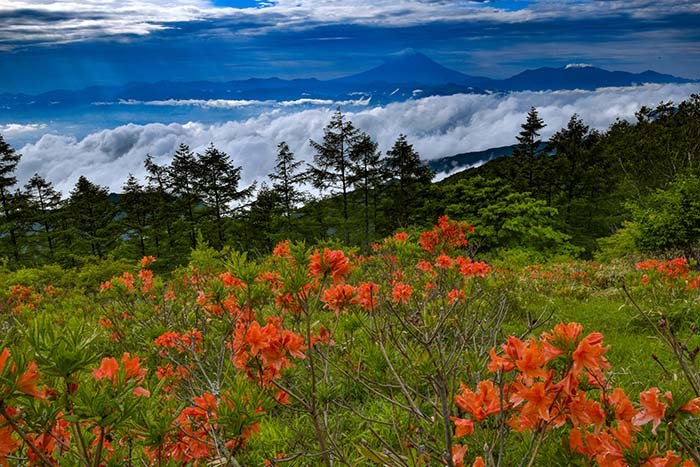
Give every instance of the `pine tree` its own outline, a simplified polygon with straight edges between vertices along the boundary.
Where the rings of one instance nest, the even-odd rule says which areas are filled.
[[[416,192],[425,186],[430,184],[434,174],[421,160],[419,155],[408,141],[406,136],[401,134],[391,149],[387,152],[387,156],[384,160],[387,175],[392,183],[391,191],[393,190],[392,209],[396,213],[393,224],[404,227],[409,222],[411,213],[415,206]]]
[[[518,145],[514,150],[513,155],[525,171],[524,177],[526,186],[523,187],[520,179],[516,186],[522,188],[528,191],[533,191],[533,182],[535,167],[535,159],[538,155],[541,144],[540,135],[539,131],[546,126],[543,121],[539,116],[536,108],[532,106],[527,115],[526,121],[521,127],[521,131],[517,137]],[[521,176],[516,178],[522,178],[522,174]]]
[[[298,172],[303,161],[297,161],[286,142],[281,142],[278,146],[278,152],[274,172],[268,175],[273,182],[272,189],[277,195],[283,207],[283,215],[285,219],[285,228],[288,235],[291,231],[292,223],[292,214],[297,205],[305,199],[305,196],[299,187],[306,179],[306,174]]]
[[[247,248],[256,248],[260,247],[266,252],[271,251],[275,241],[275,225],[277,220],[284,215],[284,201],[278,191],[269,187],[266,183],[262,183],[258,191],[255,199],[251,204],[245,215],[247,225],[249,232],[249,237],[246,243]],[[283,236],[287,239],[288,235]]]
[[[147,256],[146,237],[150,219],[150,211],[147,199],[148,195],[142,186],[133,174],[129,174],[127,181],[123,184],[123,191],[118,201],[118,208],[122,215],[120,222],[124,228],[124,232],[128,238],[134,238],[138,241],[138,245],[140,257]]]
[[[225,216],[231,212],[231,204],[245,199],[251,196],[254,189],[254,184],[242,190],[238,190],[241,178],[241,167],[234,166],[228,155],[224,152],[219,150],[212,144],[206,150],[204,154],[198,155],[198,164],[202,167],[201,176],[198,181],[197,189],[202,194],[202,200],[212,213],[216,228],[219,247],[223,247],[226,241],[225,228]]]
[[[376,194],[382,181],[384,174],[381,158],[381,154],[377,149],[378,145],[372,139],[369,135],[363,133],[358,136],[356,144],[351,149],[350,157],[352,164],[350,168],[350,175],[349,180],[353,185],[361,190],[363,198],[364,216],[364,224],[365,244],[369,244],[370,224],[370,198],[372,198],[372,217],[376,223]]]
[[[144,165],[146,169],[148,182],[147,189],[148,197],[154,217],[152,231],[157,255],[162,257],[161,248],[161,228],[164,227],[168,244],[168,251],[172,252],[175,250],[174,237],[172,226],[172,196],[169,190],[170,180],[167,167],[156,164],[151,156],[147,155]]]
[[[337,194],[332,190],[338,190],[342,196],[342,211],[344,223],[345,238],[348,242],[347,222],[348,218],[348,191],[350,187],[349,179],[351,162],[350,155],[352,148],[356,143],[358,135],[358,131],[350,121],[346,121],[344,115],[338,109],[334,114],[330,122],[324,129],[323,142],[318,142],[311,140],[310,144],[315,151],[314,164],[309,169],[309,175],[314,186],[320,190],[331,189],[331,195]]]
[[[25,185],[25,196],[27,201],[29,213],[29,220],[32,225],[39,226],[42,237],[45,239],[48,249],[50,258],[53,259],[55,255],[56,241],[54,232],[58,223],[57,218],[62,202],[61,194],[55,190],[51,182],[42,177],[38,174],[34,174]],[[37,231],[35,234],[40,235]]]
[[[18,199],[12,191],[12,187],[17,183],[15,172],[21,157],[0,135],[0,208],[2,211],[1,227],[0,231],[9,233],[10,246],[14,259],[18,262],[20,258],[20,253],[17,203]]]
[[[590,128],[581,120],[577,114],[574,114],[569,121],[566,128],[560,130],[551,137],[547,145],[547,149],[555,152],[554,161],[554,168],[558,177],[561,181],[561,187],[564,191],[567,202],[569,202],[577,195],[576,190],[577,185],[582,181],[585,159],[584,151],[588,150],[590,146],[587,141],[591,138]]]
[[[176,203],[184,212],[185,220],[189,233],[190,244],[192,248],[196,248],[197,236],[196,230],[197,226],[196,209],[201,197],[197,191],[197,181],[201,174],[201,168],[195,155],[186,144],[181,144],[175,154],[168,170],[169,183],[173,194],[176,198]]]
[[[79,245],[87,243],[89,249],[88,254],[102,258],[112,248],[116,242],[113,223],[115,210],[108,191],[106,187],[102,187],[91,182],[82,175],[71,192],[66,205],[66,214],[69,221],[69,227],[73,235],[73,246],[80,252]]]

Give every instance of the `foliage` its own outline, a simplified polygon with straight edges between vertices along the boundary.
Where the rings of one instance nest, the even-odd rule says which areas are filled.
[[[633,208],[633,216],[636,226],[636,233],[635,242],[637,247],[644,251],[680,250],[688,254],[700,247],[700,200],[700,178],[694,177],[681,177],[672,183],[667,190],[660,190],[653,193],[646,198],[643,203]]]
[[[700,297],[700,277],[685,258],[625,265],[576,262],[520,266],[501,260],[491,265],[468,256],[478,229],[443,216],[430,230],[397,233],[374,245],[371,256],[330,243],[309,246],[287,241],[278,243],[271,255],[254,259],[233,250],[216,251],[201,240],[188,265],[164,275],[156,273],[158,259],[146,256],[136,265],[117,262],[83,266],[81,273],[51,269],[0,272],[5,364],[0,375],[1,459],[35,465],[69,464],[228,465],[463,465],[468,461],[489,465],[542,464],[551,459],[574,459],[581,464],[622,465],[621,461],[667,465],[676,459],[695,460],[698,374],[688,314],[658,315],[666,323],[652,327],[661,299],[668,310],[693,309]],[[613,348],[604,345],[600,333],[584,334],[578,324],[559,324],[549,334],[536,331],[552,316],[545,302],[567,300],[581,312],[594,297],[608,297],[610,310],[626,309],[621,291],[634,295],[633,304],[647,309],[633,317],[635,338],[643,331],[662,332],[669,351],[655,346],[653,353],[666,371],[690,377],[666,377],[644,367],[637,352],[617,346],[626,321],[610,327]],[[640,370],[659,377],[656,383],[612,371],[625,356]],[[625,277],[623,290],[613,284]],[[640,391],[639,401],[626,395]]]

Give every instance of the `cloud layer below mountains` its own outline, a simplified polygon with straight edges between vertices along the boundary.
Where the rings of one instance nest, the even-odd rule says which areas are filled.
[[[81,174],[117,192],[130,172],[143,179],[143,161],[149,153],[160,163],[167,163],[180,142],[188,143],[195,151],[201,151],[211,143],[230,154],[235,163],[243,166],[242,174],[244,183],[264,180],[273,167],[277,142],[286,141],[299,158],[310,162],[313,156],[308,142],[310,138],[319,139],[334,109],[330,106],[303,110],[279,109],[265,111],[255,118],[211,124],[191,122],[185,124],[173,123],[130,124],[94,132],[81,139],[61,134],[46,134],[19,150],[24,155],[19,167],[19,179],[23,182],[36,172],[50,179],[66,194]],[[382,106],[357,109],[347,114],[356,126],[372,135],[378,142],[382,151],[389,149],[399,133],[405,133],[425,160],[429,160],[465,152],[512,144],[529,108],[536,105],[547,126],[543,132],[545,138],[566,124],[572,114],[577,113],[593,128],[604,129],[617,119],[633,119],[636,111],[643,105],[652,106],[667,100],[679,102],[700,91],[700,83],[680,85],[651,85],[629,88],[610,88],[593,91],[522,92],[503,95],[457,95],[425,98]]]

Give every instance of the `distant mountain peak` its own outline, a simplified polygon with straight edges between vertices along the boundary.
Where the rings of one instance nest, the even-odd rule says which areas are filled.
[[[380,82],[398,84],[435,85],[454,84],[471,84],[483,82],[483,78],[470,76],[444,66],[422,53],[413,49],[405,49],[398,53],[384,58],[383,64],[364,72],[338,79],[339,82],[354,83]]]
[[[389,56],[389,58],[394,57],[402,57],[421,56],[425,56],[424,54],[420,52],[413,48],[406,48],[394,54]]]

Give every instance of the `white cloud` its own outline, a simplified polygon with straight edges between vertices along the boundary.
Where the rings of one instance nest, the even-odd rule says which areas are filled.
[[[210,124],[201,123],[126,125],[93,133],[82,139],[64,135],[48,134],[21,148],[20,152],[24,155],[18,170],[22,182],[36,171],[49,178],[64,192],[68,192],[79,176],[84,175],[96,182],[117,191],[129,172],[143,177],[143,160],[148,153],[161,163],[167,162],[179,144],[183,141],[199,152],[212,143],[232,156],[235,163],[243,166],[243,181],[247,183],[263,179],[272,170],[277,143],[285,139],[300,158],[309,161],[313,157],[308,138],[319,139],[333,111],[333,107],[321,107],[294,111],[279,108],[268,111],[247,120]],[[604,129],[618,118],[631,119],[641,105],[654,105],[667,100],[679,102],[700,91],[700,84],[652,85],[629,88],[612,88],[588,91],[524,92],[503,95],[495,94],[485,95],[477,94],[430,97],[382,106],[354,110],[347,115],[358,127],[372,135],[378,142],[382,151],[387,151],[400,133],[405,133],[424,159],[433,159],[465,152],[512,144],[530,106],[536,106],[547,125],[542,136],[547,137],[566,124],[573,113],[577,113],[593,128]]]
[[[260,1],[257,8],[216,7],[210,0],[84,0],[0,0],[0,49],[10,50],[22,44],[53,44],[86,41],[102,38],[124,38],[147,35],[164,29],[178,27],[176,23],[185,22],[222,20],[233,25],[237,35],[253,34],[282,29],[304,29],[320,24],[358,24],[380,26],[404,26],[441,21],[477,21],[513,23],[565,17],[574,18],[626,15],[643,20],[669,14],[700,13],[700,4],[694,0],[593,0],[581,2],[556,2],[541,0],[518,10],[501,9],[488,3],[459,0],[281,0]],[[33,14],[12,14],[32,10]]]
[[[335,100],[324,99],[304,98],[293,100],[281,101],[265,100],[267,101],[257,100],[199,99],[175,99],[144,101],[131,99],[126,100],[122,99],[117,102],[95,102],[91,104],[97,106],[122,105],[128,105],[135,106],[139,105],[163,107],[196,107],[214,109],[234,109],[243,107],[260,106],[273,106],[285,107],[308,106],[366,106],[370,104],[371,98],[363,98],[363,99],[335,101]]]
[[[36,124],[32,123],[28,124],[8,123],[10,124],[0,125],[0,134],[1,134],[7,137],[14,137],[25,134],[30,133],[36,132],[45,128],[46,128],[46,124]]]

